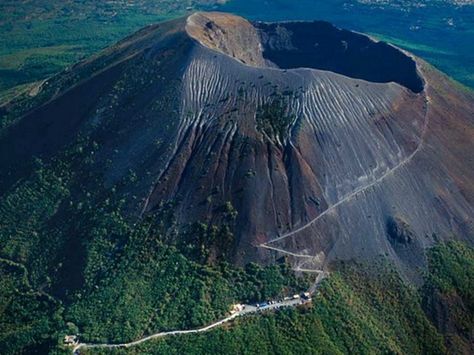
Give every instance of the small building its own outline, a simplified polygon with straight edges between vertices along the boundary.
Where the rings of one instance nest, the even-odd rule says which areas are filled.
[[[230,313],[233,314],[240,312],[243,310],[244,310],[245,306],[241,304],[233,304]]]
[[[64,344],[69,346],[73,346],[77,344],[78,343],[78,339],[76,335],[66,335],[64,338]]]

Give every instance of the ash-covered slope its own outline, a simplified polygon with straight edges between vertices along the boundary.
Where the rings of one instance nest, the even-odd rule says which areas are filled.
[[[215,254],[230,254],[235,262],[254,260],[267,262],[285,255],[300,269],[317,270],[337,259],[362,259],[385,254],[407,271],[423,265],[423,250],[437,239],[459,238],[473,241],[474,162],[474,97],[422,62],[386,44],[318,22],[310,23],[253,24],[239,17],[216,13],[197,13],[188,18],[146,28],[93,58],[50,80],[43,88],[42,104],[29,111],[3,133],[0,139],[3,190],[7,189],[29,169],[25,162],[35,156],[52,157],[80,136],[86,136],[99,144],[92,169],[102,170],[104,185],[111,185],[133,172],[139,178],[135,184],[122,186],[120,193],[126,196],[131,218],[140,218],[156,209],[165,201],[174,200],[179,224],[201,221],[217,224],[227,223],[221,211],[230,207],[238,212],[236,222],[230,226],[236,238],[226,251],[215,246]],[[18,108],[9,107],[7,114]]]

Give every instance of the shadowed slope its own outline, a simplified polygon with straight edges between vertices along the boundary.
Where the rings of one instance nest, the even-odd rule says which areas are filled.
[[[396,82],[417,93],[423,91],[423,83],[417,72],[415,61],[397,49],[384,42],[375,42],[366,36],[349,31],[339,29],[328,23],[319,21],[320,22],[301,22],[276,24],[256,23],[262,41],[264,58],[284,69],[303,67],[326,70],[342,74],[351,77],[379,83]]]

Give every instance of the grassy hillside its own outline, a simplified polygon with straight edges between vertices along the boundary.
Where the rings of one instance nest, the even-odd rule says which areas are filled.
[[[447,347],[454,353],[472,353],[474,345],[474,250],[459,243],[451,243],[432,249],[429,255],[429,270],[426,283],[422,289],[423,306],[430,319],[445,336]]]
[[[54,345],[57,332],[63,325],[61,314],[62,308],[54,299],[40,290],[33,290],[29,282],[28,270],[21,264],[0,258],[0,311],[1,315],[0,328],[0,347],[3,353],[17,353],[21,351],[28,353],[45,353]]]

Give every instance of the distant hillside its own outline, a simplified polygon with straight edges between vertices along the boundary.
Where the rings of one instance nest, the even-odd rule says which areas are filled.
[[[114,1],[74,1],[70,0],[60,1],[43,0],[31,1],[14,1],[8,0],[0,2],[0,31],[2,35],[0,39],[0,92],[18,85],[42,80],[62,70],[66,67],[108,46],[128,34],[148,24],[182,16],[187,12],[212,6],[221,3],[221,0],[176,0]],[[14,91],[21,91],[21,86]]]

